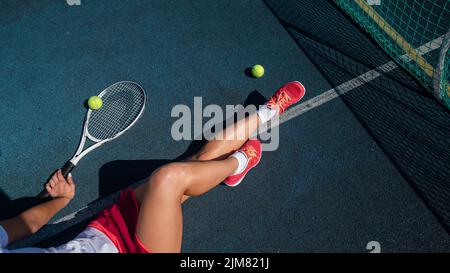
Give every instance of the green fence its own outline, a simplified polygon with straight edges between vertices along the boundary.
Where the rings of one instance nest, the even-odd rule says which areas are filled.
[[[373,37],[390,56],[411,73],[431,92],[450,109],[450,77],[449,73],[450,65],[449,47],[450,43],[450,1],[445,0],[335,0],[333,1]]]

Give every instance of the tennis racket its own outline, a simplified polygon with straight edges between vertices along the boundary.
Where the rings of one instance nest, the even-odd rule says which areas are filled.
[[[78,147],[73,157],[68,161],[64,165],[61,169],[62,175],[66,178],[82,158],[105,143],[110,141],[120,136],[134,125],[142,115],[145,108],[146,98],[146,94],[143,88],[136,83],[128,81],[121,81],[113,84],[105,89],[97,96],[103,100],[103,106],[97,110],[93,110],[89,109],[86,114],[81,139]],[[49,196],[46,188],[36,196],[40,198],[45,198]],[[84,149],[87,139],[94,143]]]

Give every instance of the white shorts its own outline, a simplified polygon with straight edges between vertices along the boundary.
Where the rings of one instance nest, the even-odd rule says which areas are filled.
[[[8,235],[4,229],[0,224],[0,253],[118,253],[118,249],[108,237],[100,231],[94,228],[90,227],[87,228],[72,240],[64,244],[57,247],[45,248],[25,248],[10,250],[6,249],[8,242]]]

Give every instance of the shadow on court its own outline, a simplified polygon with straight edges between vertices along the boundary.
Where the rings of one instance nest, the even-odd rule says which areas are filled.
[[[407,71],[399,67],[340,96],[343,101],[377,143],[448,232],[450,232],[450,188],[447,182],[450,175],[448,164],[450,160],[450,112],[436,101]],[[302,1],[296,3],[296,8],[286,8],[287,3],[265,0],[269,7],[294,40],[332,86],[338,86],[380,66],[391,61],[388,55],[347,20],[338,8],[330,8],[333,4],[327,2],[309,3]],[[315,14],[317,16],[309,16],[305,13]],[[339,93],[339,88],[335,89]]]
[[[19,214],[23,211],[45,201],[41,199],[34,197],[24,197],[13,200],[10,199],[4,192],[0,190],[0,220],[8,219],[15,216]]]

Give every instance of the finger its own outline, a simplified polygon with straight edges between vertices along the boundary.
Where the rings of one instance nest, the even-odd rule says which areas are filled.
[[[55,181],[56,182],[58,180],[57,173],[56,171],[52,177],[51,177],[50,181]]]
[[[73,184],[74,184],[73,180],[72,175],[73,174],[69,173],[67,179],[68,184],[72,185]]]
[[[58,170],[54,172],[50,179],[53,179],[57,177]]]
[[[55,179],[52,178],[49,183],[49,185],[52,189],[56,184],[56,183]]]
[[[45,187],[46,191],[49,193],[53,192],[52,191],[52,189],[48,183]]]
[[[49,186],[53,180],[54,182],[54,177],[51,177],[49,181],[48,182]]]
[[[65,181],[65,179],[62,174],[61,170],[58,170],[57,174],[57,178],[59,181],[60,182]]]

